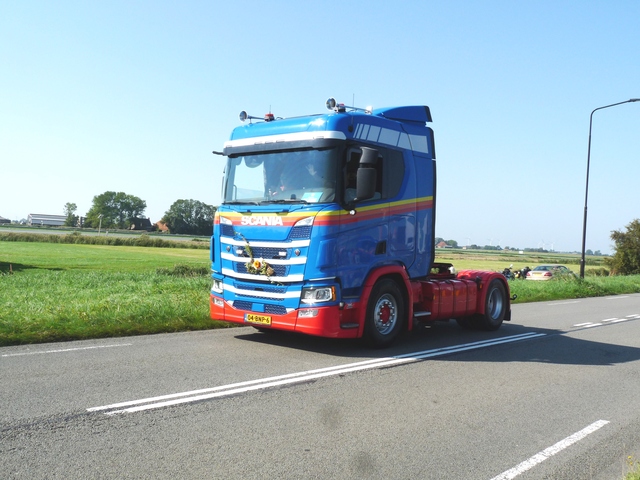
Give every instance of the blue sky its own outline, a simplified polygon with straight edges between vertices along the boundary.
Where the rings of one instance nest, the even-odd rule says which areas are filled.
[[[281,117],[325,112],[324,102],[330,95],[347,105],[368,106],[429,105],[433,114],[438,166],[437,236],[469,243],[579,251],[581,246],[589,120],[592,109],[640,96],[640,1],[485,1],[382,1],[270,2],[56,1],[21,1],[0,2],[0,217],[23,219],[30,213],[62,214],[64,203],[74,202],[82,215],[91,207],[93,197],[107,191],[123,191],[147,201],[146,215],[155,223],[178,198],[219,204],[223,161],[210,153],[221,148],[243,109],[259,117],[270,110]],[[637,187],[640,176],[640,101],[606,109],[594,114],[589,193],[587,248],[610,253],[610,233],[640,217]]]

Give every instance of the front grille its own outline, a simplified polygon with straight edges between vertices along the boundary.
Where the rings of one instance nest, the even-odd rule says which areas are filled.
[[[311,226],[302,226],[298,227],[293,227],[290,232],[288,239],[291,240],[309,239],[311,234]]]
[[[248,311],[255,311],[259,313],[264,313],[275,315],[284,315],[287,313],[285,306],[265,304],[264,307],[264,312],[260,310],[253,310],[253,302],[243,301],[234,301],[234,308],[241,310]]]
[[[279,305],[275,305],[265,304],[265,313],[277,315],[284,315],[287,313],[285,307]]]
[[[233,305],[235,309],[236,308],[242,310],[251,311],[252,309],[253,304],[252,302],[244,301],[235,301]]]
[[[279,259],[286,258],[279,255],[283,251],[283,249],[268,247],[251,247],[251,251],[254,258],[273,259]],[[242,256],[249,256],[245,249],[245,255]]]
[[[288,266],[284,265],[271,265],[271,267],[274,271],[274,274],[271,276],[285,277],[288,273]],[[246,263],[240,263],[234,262],[234,270],[236,273],[240,273],[244,274],[248,273],[246,269]],[[265,275],[259,274],[253,274],[257,277],[262,277],[268,281],[268,279]]]
[[[234,286],[238,289],[260,293],[264,292],[265,293],[273,293],[282,294],[286,293],[287,289],[283,286],[277,286],[267,285],[256,288],[255,285],[251,284],[236,282]]]
[[[221,235],[226,236],[233,237],[235,234],[233,225],[223,224],[221,226]]]

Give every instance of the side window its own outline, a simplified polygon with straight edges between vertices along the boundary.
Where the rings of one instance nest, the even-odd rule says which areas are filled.
[[[346,163],[344,169],[344,197],[346,202],[350,202],[354,200],[356,196],[356,186],[357,172],[361,155],[361,150],[354,148],[347,150]]]
[[[398,193],[402,185],[405,171],[404,166],[403,155],[401,151],[394,150],[376,147],[379,153],[378,160],[375,166],[376,170],[376,192],[373,199],[383,199],[395,197]],[[357,171],[360,164],[361,151],[358,147],[347,150],[347,156],[344,171],[344,184],[345,186],[344,197],[347,202],[352,201],[356,195],[356,185]]]
[[[405,172],[403,155],[402,151],[387,149],[381,152],[383,155],[383,166],[384,172],[382,190],[383,198],[393,198],[398,194],[403,183]]]

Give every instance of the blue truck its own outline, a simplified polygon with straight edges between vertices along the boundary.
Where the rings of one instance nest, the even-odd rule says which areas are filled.
[[[462,327],[496,331],[511,315],[509,285],[499,272],[469,270],[456,272],[450,264],[435,263],[436,159],[430,109],[426,106],[406,106],[376,109],[348,107],[331,99],[327,101],[329,113],[278,119],[271,113],[259,118],[240,113],[243,124],[234,129],[221,154],[226,157],[221,203],[215,214],[210,252],[213,282],[210,297],[210,319],[253,326],[259,330],[276,329],[332,338],[364,338],[371,347],[387,347],[404,331],[410,331],[418,324],[455,319]]]

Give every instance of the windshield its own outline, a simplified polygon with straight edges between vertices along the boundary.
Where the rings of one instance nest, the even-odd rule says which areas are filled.
[[[270,153],[242,155],[228,159],[225,175],[223,198],[225,203],[266,203],[289,202],[312,203],[333,201],[335,196],[338,148],[330,148],[319,150],[293,150]]]

